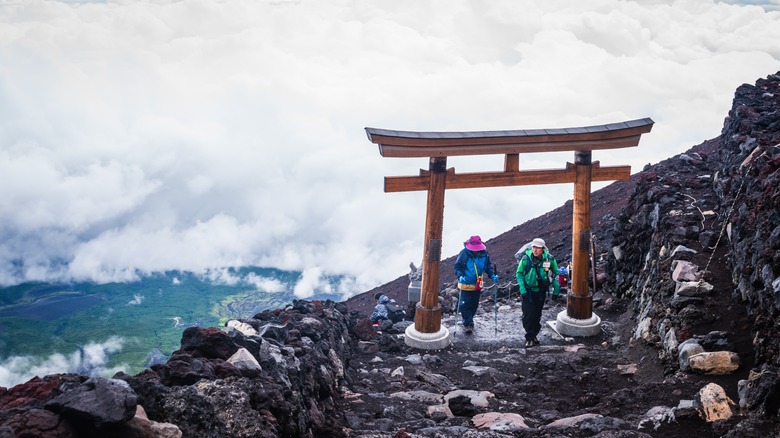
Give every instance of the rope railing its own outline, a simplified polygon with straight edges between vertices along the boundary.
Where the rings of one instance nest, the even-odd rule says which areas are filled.
[[[745,176],[749,173],[757,159],[766,155],[769,150],[768,148],[761,154],[751,159],[745,171],[742,175],[742,179],[727,214],[724,217],[723,224],[715,244],[712,248],[712,252],[709,257],[704,269],[704,272],[708,271],[710,265],[721,240],[727,228],[728,224],[737,202],[740,198],[742,194],[742,190],[747,179]],[[704,280],[704,278],[699,278],[697,285],[697,293]]]

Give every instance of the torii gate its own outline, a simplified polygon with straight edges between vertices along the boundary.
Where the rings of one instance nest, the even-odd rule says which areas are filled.
[[[591,160],[592,151],[637,146],[642,133],[649,133],[654,123],[649,117],[617,123],[575,128],[469,132],[415,132],[365,128],[369,140],[379,146],[380,155],[384,157],[429,157],[429,170],[420,170],[420,176],[397,176],[385,177],[384,192],[396,192],[428,190],[422,267],[423,271],[420,300],[416,308],[415,324],[407,328],[404,339],[408,346],[425,349],[440,349],[449,345],[449,330],[441,325],[442,310],[438,300],[443,222],[444,194],[447,189],[566,183],[574,183],[572,251],[572,278],[570,291],[567,296],[567,309],[559,314],[556,328],[560,333],[572,336],[591,336],[600,333],[600,319],[592,313],[592,295],[588,286],[588,265],[590,245],[590,198],[592,181],[627,180],[630,176],[630,166],[603,167]],[[499,172],[475,172],[458,174],[446,167],[447,156],[484,155],[489,154],[505,154],[504,170]],[[519,166],[519,153],[554,152],[575,151],[575,164],[567,163],[565,169],[520,171]]]

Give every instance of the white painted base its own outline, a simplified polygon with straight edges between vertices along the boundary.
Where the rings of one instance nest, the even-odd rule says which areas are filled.
[[[445,348],[449,346],[451,342],[449,330],[445,327],[441,326],[439,331],[435,333],[422,333],[416,330],[414,323],[405,329],[405,344],[411,347],[426,350],[437,350]]]
[[[601,318],[593,312],[590,319],[575,319],[568,316],[566,310],[562,310],[557,316],[556,325],[556,331],[562,335],[574,337],[587,337],[599,335],[601,332]]]

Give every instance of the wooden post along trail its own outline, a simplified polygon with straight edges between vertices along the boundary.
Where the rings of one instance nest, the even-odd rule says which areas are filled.
[[[624,180],[630,178],[630,166],[600,166],[598,161],[592,161],[592,151],[638,146],[641,134],[650,132],[654,123],[649,117],[611,124],[572,128],[469,132],[415,132],[365,128],[370,141],[378,145],[381,157],[429,157],[428,170],[421,169],[418,176],[386,176],[384,187],[385,192],[428,191],[422,267],[423,273],[420,299],[416,309],[415,324],[407,329],[405,335],[407,345],[424,349],[440,349],[449,345],[449,331],[441,325],[442,310],[438,303],[445,189],[475,188],[566,183],[574,183],[573,207],[572,264],[572,283],[567,299],[567,309],[558,316],[557,328],[562,334],[574,336],[590,336],[600,332],[600,319],[592,313],[592,294],[588,286],[588,257],[591,243],[590,230],[590,205],[591,181]],[[447,169],[447,156],[503,154],[505,158],[503,171],[456,173],[453,168]],[[519,170],[519,153],[574,151],[574,163],[567,163],[564,169],[540,170]]]

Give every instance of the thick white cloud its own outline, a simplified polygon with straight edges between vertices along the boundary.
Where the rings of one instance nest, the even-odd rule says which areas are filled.
[[[780,12],[772,12],[774,1],[755,6],[709,1],[534,1],[530,2],[410,1],[143,1],[67,2],[34,0],[0,3],[0,285],[29,280],[128,280],[144,273],[174,269],[213,273],[224,267],[254,265],[304,271],[295,293],[305,297],[331,273],[355,276],[346,292],[357,292],[406,273],[408,262],[421,260],[425,193],[383,193],[384,175],[415,175],[427,159],[383,159],[365,136],[364,127],[428,131],[544,128],[591,125],[651,116],[657,124],[636,149],[593,153],[604,165],[631,164],[635,171],[718,135],[736,87],[780,70]],[[571,197],[571,186],[553,186],[466,190],[447,192],[443,255],[454,255],[469,234],[491,237],[559,205]],[[521,157],[522,168],[561,167],[574,158],[567,153]],[[457,171],[501,169],[501,157],[449,159]],[[262,283],[269,292],[280,285]]]
[[[322,277],[322,269],[315,267],[311,267],[304,270],[301,278],[294,286],[293,291],[296,296],[300,298],[307,298],[312,296],[318,290],[325,293],[329,293],[332,292],[329,284]]]
[[[107,363],[110,355],[121,351],[125,342],[121,337],[112,336],[104,342],[90,342],[79,350],[66,355],[58,353],[44,358],[29,356],[15,356],[3,359],[0,363],[0,387],[9,388],[38,376],[44,376],[57,373],[78,373],[83,375],[109,377],[128,367],[124,364],[114,367],[108,367]]]

